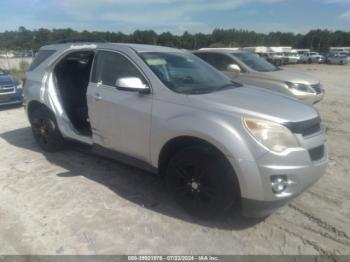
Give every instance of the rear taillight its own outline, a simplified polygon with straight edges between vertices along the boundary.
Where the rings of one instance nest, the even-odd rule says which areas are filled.
[[[21,79],[22,81],[22,88],[24,89],[26,85],[27,79],[25,76]]]

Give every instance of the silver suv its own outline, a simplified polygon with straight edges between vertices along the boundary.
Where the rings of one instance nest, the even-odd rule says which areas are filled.
[[[245,215],[253,216],[266,216],[298,195],[324,175],[327,164],[327,153],[324,130],[321,126],[319,114],[311,107],[290,98],[257,88],[237,84],[189,52],[165,47],[127,44],[96,43],[52,44],[41,49],[27,75],[25,89],[26,108],[35,140],[43,150],[53,152],[61,149],[70,140],[81,142],[97,153],[157,173],[165,179],[167,185],[177,200],[189,213],[204,218],[218,215],[237,203],[241,203]]]

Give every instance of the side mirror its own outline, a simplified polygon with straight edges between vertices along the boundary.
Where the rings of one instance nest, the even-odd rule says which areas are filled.
[[[139,92],[144,93],[148,93],[150,90],[150,88],[142,82],[142,80],[136,77],[124,77],[116,80],[116,84],[117,89],[127,91]]]
[[[235,64],[230,64],[232,65],[229,65],[227,69],[228,71],[233,73],[237,75],[237,76],[241,74],[241,70],[239,66]]]

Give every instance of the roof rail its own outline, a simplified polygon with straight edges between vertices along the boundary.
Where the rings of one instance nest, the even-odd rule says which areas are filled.
[[[57,40],[51,43],[52,44],[59,44],[76,43],[106,43],[107,41],[103,39],[85,38],[74,38],[72,39],[63,39]]]

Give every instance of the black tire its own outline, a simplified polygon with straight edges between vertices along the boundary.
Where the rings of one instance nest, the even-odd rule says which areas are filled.
[[[240,195],[238,183],[236,176],[228,161],[220,154],[208,147],[203,147],[196,146],[186,148],[177,153],[170,159],[166,172],[166,183],[168,188],[171,192],[180,206],[184,208],[186,212],[195,217],[202,219],[211,219],[221,215],[238,201]]]
[[[60,150],[64,147],[65,143],[64,139],[59,130],[58,127],[55,116],[47,109],[43,107],[39,107],[41,108],[36,109],[31,113],[30,118],[33,136],[38,144],[44,151],[51,152],[56,152]]]
[[[312,64],[312,60],[311,57],[308,61],[309,64]]]

